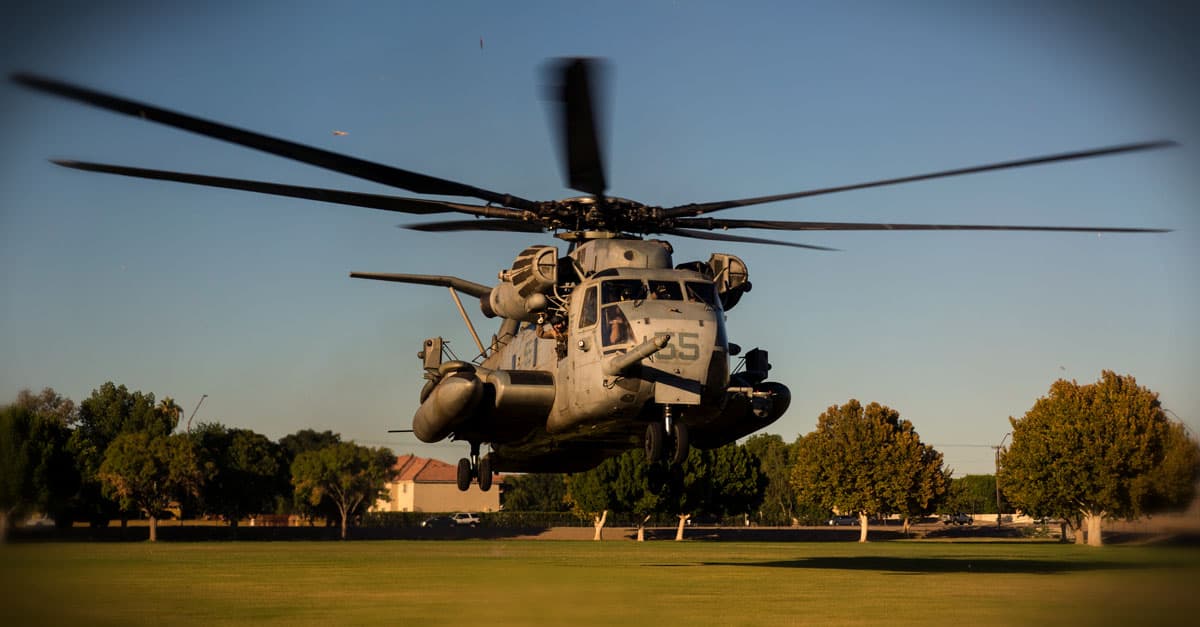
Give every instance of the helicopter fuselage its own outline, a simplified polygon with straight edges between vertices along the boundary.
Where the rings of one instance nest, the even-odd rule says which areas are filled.
[[[491,351],[478,363],[430,361],[428,350],[441,347],[441,338],[428,339],[423,353],[428,381],[414,421],[414,433],[425,442],[449,438],[492,446],[487,465],[494,471],[568,472],[586,469],[615,454],[644,445],[652,458],[655,436],[684,456],[689,443],[707,448],[731,442],[774,421],[785,411],[790,397],[784,385],[765,383],[765,351],[753,351],[758,368],[731,376],[730,358],[739,349],[728,342],[724,309],[749,288],[744,264],[736,257],[715,254],[713,260],[674,267],[667,242],[601,237],[574,246],[569,255],[549,264],[549,247],[532,247],[519,256],[511,271],[501,272],[501,284],[479,298],[485,313],[507,312]]]

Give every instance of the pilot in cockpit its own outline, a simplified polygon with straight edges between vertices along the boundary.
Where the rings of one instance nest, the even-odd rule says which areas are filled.
[[[609,345],[627,342],[631,335],[628,322],[626,318],[619,308],[614,306],[605,308],[605,325],[607,332],[604,338],[604,345]]]

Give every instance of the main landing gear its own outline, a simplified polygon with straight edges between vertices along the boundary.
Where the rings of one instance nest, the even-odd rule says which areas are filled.
[[[479,457],[480,445],[472,441],[470,458],[461,458],[458,463],[456,480],[458,489],[464,492],[469,490],[472,480],[476,480],[481,491],[488,492],[492,486],[493,474],[491,468],[490,456]]]

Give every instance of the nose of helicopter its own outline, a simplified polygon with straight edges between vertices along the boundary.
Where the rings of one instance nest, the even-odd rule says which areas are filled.
[[[642,364],[642,378],[654,384],[654,399],[656,403],[683,405],[701,405],[712,389],[723,394],[728,381],[728,358],[721,327],[720,312],[699,304],[681,304],[677,306],[651,307],[632,320],[635,335],[641,338],[651,338],[669,335],[671,340],[664,348],[647,358]]]

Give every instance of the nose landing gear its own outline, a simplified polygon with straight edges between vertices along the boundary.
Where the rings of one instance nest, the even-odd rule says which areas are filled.
[[[662,462],[672,466],[679,466],[686,460],[689,450],[688,430],[686,425],[673,419],[670,405],[665,405],[663,411],[664,416],[662,422],[653,422],[648,425],[644,441],[644,446],[647,462],[651,464]]]

